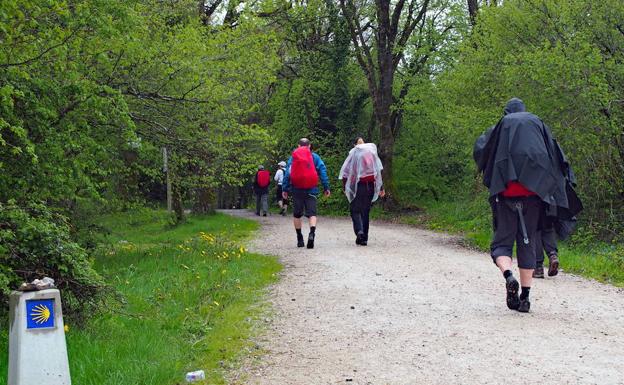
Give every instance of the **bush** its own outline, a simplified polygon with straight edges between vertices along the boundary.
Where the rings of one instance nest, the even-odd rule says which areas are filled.
[[[86,315],[92,314],[107,297],[110,292],[103,280],[93,268],[85,250],[70,238],[70,228],[66,217],[51,212],[43,203],[31,203],[24,207],[20,207],[12,200],[6,204],[0,204],[0,301],[3,305],[1,312],[5,312],[8,307],[8,295],[22,283],[46,276],[53,278],[63,297],[65,315],[78,322],[84,319]]]

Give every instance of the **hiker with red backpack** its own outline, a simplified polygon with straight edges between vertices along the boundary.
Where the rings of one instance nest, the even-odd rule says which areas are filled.
[[[302,222],[301,217],[304,215],[309,218],[310,231],[308,237],[307,248],[312,249],[314,245],[317,220],[316,204],[319,191],[318,185],[319,177],[323,186],[325,196],[330,196],[330,187],[325,164],[322,160],[319,155],[311,151],[311,142],[306,138],[301,138],[298,143],[298,148],[294,150],[291,157],[288,161],[284,177],[282,182],[283,198],[287,199],[290,192],[293,198],[293,221],[297,236],[297,247],[304,247],[304,240],[302,232]]]
[[[262,215],[267,217],[268,209],[268,197],[270,181],[270,175],[269,171],[265,170],[263,165],[260,165],[254,179],[253,187],[254,193],[256,196],[256,215],[260,216],[261,210],[262,208]]]

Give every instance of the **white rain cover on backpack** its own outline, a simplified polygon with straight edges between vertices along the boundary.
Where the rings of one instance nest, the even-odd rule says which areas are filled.
[[[366,143],[358,145],[351,149],[347,158],[343,164],[340,172],[339,179],[342,180],[346,178],[345,190],[345,194],[351,203],[357,194],[358,181],[362,178],[370,176],[375,176],[375,190],[372,202],[376,201],[382,186],[382,178],[381,174],[383,167],[380,159],[377,153],[377,146],[373,143]]]

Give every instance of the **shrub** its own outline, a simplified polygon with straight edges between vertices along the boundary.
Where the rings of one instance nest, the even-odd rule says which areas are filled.
[[[103,280],[93,268],[86,251],[70,238],[70,228],[66,217],[53,213],[42,203],[30,203],[22,208],[12,201],[7,204],[0,204],[0,301],[3,305],[1,313],[7,310],[8,295],[22,283],[46,276],[53,278],[63,297],[65,315],[78,322],[84,319],[86,315],[93,314],[95,309],[109,296],[110,290],[105,284]]]

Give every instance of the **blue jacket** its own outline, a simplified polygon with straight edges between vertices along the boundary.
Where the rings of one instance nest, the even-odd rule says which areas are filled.
[[[282,185],[282,191],[286,192],[295,191],[304,191],[311,194],[318,194],[319,192],[318,186],[310,189],[298,189],[290,185],[290,172],[292,161],[292,157],[290,157],[287,163],[283,180]],[[319,155],[313,152],[312,155],[314,164],[318,175],[321,182],[323,186],[324,190],[330,190],[329,179],[327,175],[326,167]]]

